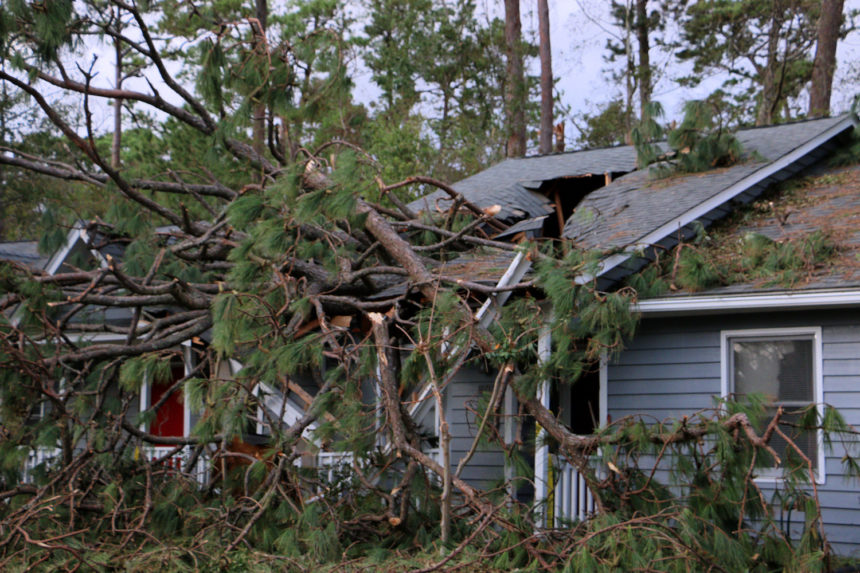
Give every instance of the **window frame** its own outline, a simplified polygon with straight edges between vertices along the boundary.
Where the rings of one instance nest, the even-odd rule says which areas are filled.
[[[731,349],[731,341],[738,340],[761,341],[794,338],[798,339],[807,338],[812,340],[812,367],[813,399],[819,418],[823,420],[824,410],[823,387],[823,372],[822,331],[820,326],[796,327],[726,330],[721,331],[720,365],[721,371],[721,398],[727,398],[734,392],[733,380]],[[819,428],[816,432],[817,454],[815,473],[815,484],[823,485],[826,479],[823,431]],[[755,481],[765,483],[777,483],[782,481],[781,469],[774,467],[772,471],[762,468]]]

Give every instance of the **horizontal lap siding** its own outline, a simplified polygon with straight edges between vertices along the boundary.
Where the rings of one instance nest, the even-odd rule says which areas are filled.
[[[463,368],[453,379],[446,390],[446,410],[451,436],[450,450],[452,467],[455,469],[460,460],[464,457],[471,447],[481,420],[476,421],[474,412],[482,391],[491,391],[494,379],[476,368]],[[462,477],[468,482],[481,487],[488,487],[502,481],[504,477],[504,455],[498,447],[479,447],[462,472]]]
[[[639,333],[622,354],[608,367],[608,413],[613,421],[626,416],[644,414],[650,418],[664,419],[688,414],[699,409],[712,407],[714,393],[719,393],[720,383],[719,350],[719,333],[707,330],[694,330],[692,326],[681,329],[667,323],[645,321],[641,324]]]
[[[820,326],[822,330],[822,363],[824,402],[838,408],[848,423],[860,428],[860,311],[842,309],[838,311],[795,312],[678,318],[643,319],[637,336],[608,368],[608,412],[613,421],[628,415],[643,415],[648,419],[674,418],[712,407],[721,387],[721,330]],[[840,460],[845,452],[843,446],[837,442],[833,451],[826,450],[826,482],[818,488],[828,537],[841,554],[860,552],[860,481],[848,477]],[[763,484],[765,490],[773,489]]]

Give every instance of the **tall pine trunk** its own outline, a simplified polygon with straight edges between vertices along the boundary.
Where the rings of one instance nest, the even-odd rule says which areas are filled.
[[[122,98],[115,98],[113,102],[114,122],[111,149],[111,168],[118,169],[121,164],[122,115]],[[122,61],[122,43],[117,37],[114,41],[115,61],[115,88],[119,91],[122,87],[123,78]],[[116,24],[117,32],[121,32],[119,13],[117,15]]]
[[[770,28],[768,32],[767,61],[765,66],[757,71],[761,77],[762,89],[756,112],[756,126],[772,125],[780,97],[780,83],[777,76],[777,69],[779,65],[778,57],[782,22],[782,15],[778,13],[778,8],[775,3],[772,10]]]
[[[550,26],[548,0],[538,0],[539,36],[539,48],[541,67],[541,108],[539,142],[539,154],[548,154],[552,152],[553,121],[553,81],[551,55]]]
[[[521,157],[525,155],[526,147],[526,128],[525,115],[526,89],[524,77],[523,60],[521,45],[521,24],[519,0],[505,0],[505,31],[507,64],[506,71],[507,88],[505,93],[506,115],[508,130],[508,136],[506,150],[506,157]]]
[[[651,100],[652,88],[652,82],[650,60],[650,51],[649,26],[647,8],[648,0],[636,0],[636,23],[635,23],[638,46],[639,57],[638,70],[638,84],[640,104],[640,115],[643,120],[649,104]]]
[[[252,127],[253,147],[257,153],[262,154],[265,146],[266,122],[266,104],[261,101],[254,106],[253,111]],[[268,10],[267,0],[256,0],[256,9],[255,14],[260,26],[258,42],[259,42],[258,50],[267,49],[265,45],[265,38],[267,26]],[[262,89],[257,97],[262,98]]]
[[[810,90],[809,117],[829,116],[833,77],[836,64],[836,53],[843,10],[844,0],[822,0],[821,11],[817,28],[817,43]]]

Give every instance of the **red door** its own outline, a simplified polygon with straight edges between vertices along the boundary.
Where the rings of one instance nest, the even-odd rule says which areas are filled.
[[[181,389],[174,392],[167,399],[158,409],[154,420],[150,425],[150,433],[157,436],[166,437],[182,437],[184,433],[184,408]],[[150,404],[153,405],[159,402],[169,388],[184,376],[184,368],[182,363],[173,363],[171,370],[171,381],[150,384]]]

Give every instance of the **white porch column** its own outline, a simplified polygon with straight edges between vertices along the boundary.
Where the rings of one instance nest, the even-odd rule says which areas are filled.
[[[546,431],[537,423],[536,428],[535,470],[535,503],[546,505],[548,499],[550,483],[548,474],[549,448],[546,442]],[[551,352],[551,331],[548,324],[544,324],[541,328],[538,341],[538,364],[544,364],[549,359]],[[536,399],[549,410],[550,404],[550,380],[543,380],[538,387]],[[546,518],[546,508],[537,521],[550,528],[553,524],[545,522]]]

